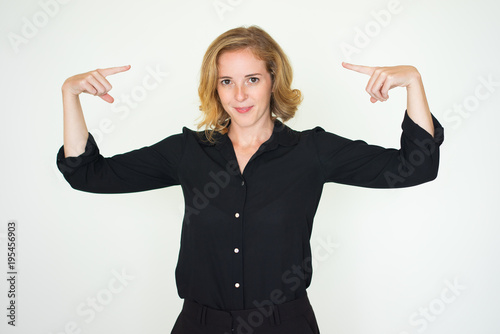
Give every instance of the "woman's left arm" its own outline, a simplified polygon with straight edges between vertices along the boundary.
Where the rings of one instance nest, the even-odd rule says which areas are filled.
[[[371,76],[366,87],[366,91],[370,94],[370,102],[375,103],[378,101],[384,102],[389,98],[388,91],[393,88],[398,87],[406,87],[407,91],[407,112],[409,117],[422,128],[434,137],[434,127],[421,76],[417,69],[413,66],[404,65],[387,67],[375,67],[351,64],[343,62],[342,64],[345,68]]]

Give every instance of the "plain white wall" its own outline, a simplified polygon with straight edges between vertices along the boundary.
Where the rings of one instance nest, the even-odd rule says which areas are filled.
[[[369,77],[341,68],[342,61],[368,65],[414,65],[421,72],[431,110],[445,128],[445,141],[442,146],[439,176],[435,181],[408,189],[374,190],[327,183],[316,217],[311,242],[315,259],[312,284],[308,290],[322,333],[464,333],[499,333],[500,273],[496,259],[500,251],[498,145],[500,87],[498,2],[491,0],[469,1],[358,0],[354,1],[238,0],[146,1],[74,1],[51,0],[12,2],[0,1],[1,132],[0,267],[6,270],[6,230],[9,219],[18,221],[18,307],[17,330],[7,325],[7,280],[0,280],[1,333],[169,333],[182,307],[173,276],[178,254],[183,207],[180,186],[133,194],[99,195],[72,190],[56,168],[55,158],[62,141],[62,108],[60,87],[67,77],[97,68],[132,64],[130,71],[110,77],[118,109],[89,94],[81,97],[88,128],[99,140],[100,152],[107,157],[156,142],[186,126],[194,130],[198,110],[197,83],[202,56],[213,38],[236,26],[256,24],[268,31],[281,45],[291,59],[295,73],[294,87],[301,89],[306,99],[289,126],[300,131],[317,125],[340,135],[387,147],[398,147],[406,96],[405,89],[391,89],[389,102],[372,104],[364,89]],[[130,276],[120,292],[109,292],[109,283],[122,271]],[[155,89],[141,89],[143,80],[152,71],[160,72]],[[128,107],[123,96],[135,94],[135,105]],[[95,297],[100,311],[93,311],[90,302]]]

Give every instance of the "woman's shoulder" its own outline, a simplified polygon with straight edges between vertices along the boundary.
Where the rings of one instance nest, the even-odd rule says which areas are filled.
[[[311,128],[301,129],[296,129],[284,124],[280,122],[275,128],[275,132],[277,135],[277,139],[279,143],[286,146],[298,144],[303,145],[310,145],[307,143],[312,143],[318,140],[318,133],[324,133],[325,131],[322,127],[316,126]]]
[[[292,129],[288,127],[287,128],[297,136],[300,137],[310,137],[317,133],[325,132],[324,128],[320,126],[314,126],[314,127],[301,130],[298,130]]]
[[[202,145],[209,146],[214,146],[218,142],[224,138],[225,136],[214,130],[210,135],[210,130],[195,130],[191,129],[186,126],[182,127],[182,134],[185,140],[193,140]],[[211,138],[209,140],[210,136],[211,134]]]

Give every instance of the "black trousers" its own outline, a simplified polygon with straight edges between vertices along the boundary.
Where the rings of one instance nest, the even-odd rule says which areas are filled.
[[[264,307],[244,310],[232,311],[226,311],[213,309],[189,300],[184,300],[183,308],[176,321],[172,330],[171,334],[320,334],[315,315],[306,293],[306,294],[298,299],[280,304],[271,304]]]

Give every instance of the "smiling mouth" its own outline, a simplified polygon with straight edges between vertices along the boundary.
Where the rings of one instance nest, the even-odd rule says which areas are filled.
[[[254,107],[252,106],[248,106],[250,107],[236,108],[237,107],[233,108],[240,113],[245,113],[252,109]]]

